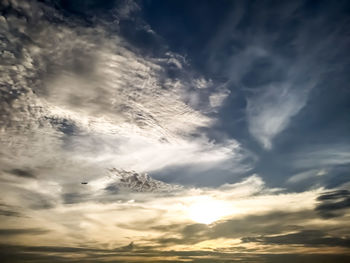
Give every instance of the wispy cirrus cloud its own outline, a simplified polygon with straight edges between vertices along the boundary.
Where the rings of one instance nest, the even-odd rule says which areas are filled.
[[[288,84],[277,83],[261,89],[261,91],[247,100],[247,115],[250,133],[261,143],[264,148],[271,149],[272,145],[272,139],[285,129],[288,125],[292,117],[294,116],[305,106],[307,97],[308,90],[312,87],[306,87],[300,91],[293,90]]]
[[[345,17],[338,17],[337,22],[332,18],[335,13],[339,12],[340,6],[334,6],[326,12],[322,12],[326,6],[322,4],[318,7],[319,13],[315,12],[314,16],[308,16],[305,2],[282,4],[275,4],[272,0],[262,2],[245,4],[238,2],[232,4],[232,11],[227,14],[223,24],[207,45],[206,50],[210,55],[207,68],[213,75],[225,78],[228,87],[232,94],[240,98],[236,101],[243,105],[239,105],[234,109],[245,112],[245,123],[250,134],[264,149],[271,150],[275,139],[286,130],[303,109],[308,106],[308,102],[313,99],[313,93],[316,87],[323,86],[329,76],[335,72],[339,61],[347,68],[348,60],[344,56],[340,59],[342,53],[348,41],[343,36],[347,34],[344,26],[347,22]],[[333,49],[333,43],[339,43],[339,49]],[[333,79],[334,85],[337,85],[337,80]],[[245,106],[241,100],[245,100]]]

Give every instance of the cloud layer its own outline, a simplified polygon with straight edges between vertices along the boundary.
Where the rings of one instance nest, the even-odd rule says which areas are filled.
[[[39,1],[5,0],[0,5],[0,221],[0,261],[9,262],[265,262],[348,262],[350,245],[349,220],[350,162],[348,132],[350,127],[345,121],[350,96],[345,87],[348,82],[344,74],[349,64],[344,52],[348,42],[343,3],[308,7],[306,2],[292,3],[221,1],[219,6],[211,1],[140,2],[136,1]]]

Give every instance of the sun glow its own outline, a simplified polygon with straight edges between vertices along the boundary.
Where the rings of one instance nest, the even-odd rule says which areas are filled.
[[[226,202],[218,200],[216,200],[210,197],[204,197],[202,198],[194,201],[194,203],[188,207],[188,217],[192,220],[196,222],[206,224],[210,224],[218,220],[227,215],[228,215],[229,212]]]

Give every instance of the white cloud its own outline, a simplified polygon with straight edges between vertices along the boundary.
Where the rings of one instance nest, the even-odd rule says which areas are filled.
[[[213,80],[206,80],[206,79],[202,77],[203,78],[198,78],[193,80],[194,86],[199,89],[205,89],[209,87],[213,84],[212,81]]]
[[[247,106],[246,110],[250,132],[264,148],[271,149],[272,145],[272,139],[285,129],[288,125],[292,117],[294,116],[305,106],[307,98],[307,94],[310,87],[300,88],[293,87],[293,84],[281,83],[276,83],[263,88],[255,95],[247,99]]]
[[[236,140],[227,140],[222,143],[212,142],[204,135],[194,137],[190,135],[199,128],[211,125],[215,120],[193,106],[189,98],[201,97],[196,92],[212,85],[212,81],[206,80],[201,76],[196,77],[183,56],[169,52],[160,58],[140,55],[142,54],[116,33],[112,35],[100,25],[87,28],[73,21],[69,27],[62,23],[52,23],[44,18],[43,14],[48,12],[59,19],[60,15],[54,10],[39,4],[32,3],[23,10],[40,22],[41,27],[34,27],[26,20],[11,15],[1,18],[2,30],[9,42],[4,42],[5,58],[1,66],[5,73],[0,80],[5,88],[4,91],[10,102],[1,104],[2,110],[1,149],[3,165],[9,168],[15,166],[34,169],[42,180],[55,180],[66,183],[80,181],[82,177],[99,178],[105,169],[113,167],[144,172],[158,170],[171,165],[200,164],[205,163],[209,166],[215,166],[225,162],[232,162],[232,166],[240,167],[239,162],[247,157]],[[227,90],[211,88],[206,94],[210,97],[210,104],[205,109],[219,107],[227,93]],[[166,72],[166,67],[173,64],[180,73],[178,78],[170,78]],[[19,28],[24,36],[13,34],[12,28]],[[71,131],[65,134],[59,128],[65,124]],[[16,50],[10,42],[15,43],[21,48]],[[23,42],[23,36],[33,41]]]
[[[222,106],[222,105],[224,101],[230,93],[229,90],[225,89],[222,90],[217,92],[210,95],[209,98],[210,105],[212,108],[216,108]]]
[[[288,178],[287,182],[290,183],[296,183],[312,178],[319,176],[323,176],[327,174],[327,171],[324,169],[312,169],[314,170],[310,170],[296,174]]]

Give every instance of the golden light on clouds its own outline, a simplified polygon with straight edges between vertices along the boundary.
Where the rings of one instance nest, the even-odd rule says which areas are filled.
[[[227,203],[223,201],[216,200],[209,196],[201,196],[201,197],[194,199],[192,204],[190,204],[187,210],[188,217],[195,222],[200,223],[206,224],[210,224],[226,216],[231,212]]]

